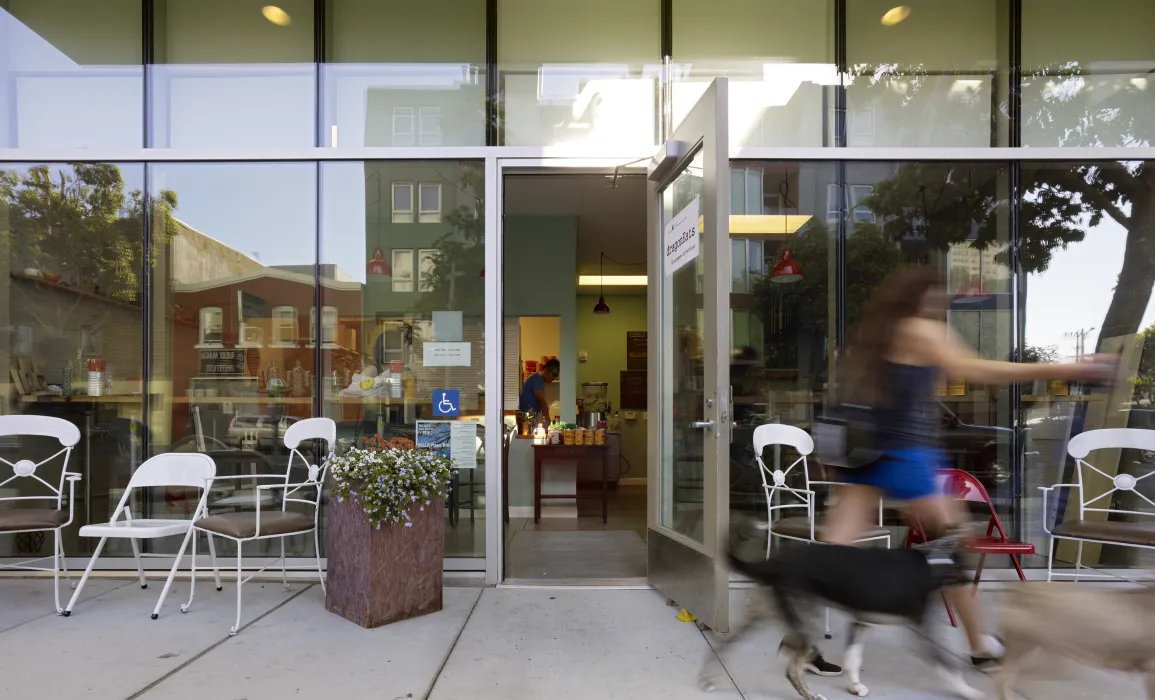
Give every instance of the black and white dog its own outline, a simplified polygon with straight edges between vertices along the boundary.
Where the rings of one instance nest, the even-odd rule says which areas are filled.
[[[953,533],[914,549],[865,548],[823,544],[790,549],[766,561],[746,561],[735,555],[741,540],[753,537],[753,527],[739,527],[730,545],[731,566],[763,586],[766,597],[761,602],[775,604],[788,631],[780,649],[788,655],[787,678],[804,700],[826,700],[807,687],[804,670],[816,652],[807,624],[825,605],[839,609],[853,617],[844,662],[850,693],[863,698],[869,691],[860,679],[865,631],[871,625],[915,623],[927,641],[933,639],[927,613],[934,595],[942,588],[968,583],[968,576],[956,556],[963,533]],[[947,690],[969,700],[983,698],[984,694],[968,685],[945,651],[930,641],[924,645]],[[718,655],[765,619],[771,606],[763,603],[742,628],[724,638],[717,650]],[[699,678],[704,690],[712,691],[716,685],[710,672],[712,657],[708,656]]]

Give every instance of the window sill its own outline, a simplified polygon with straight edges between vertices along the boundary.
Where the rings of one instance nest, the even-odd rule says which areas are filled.
[[[296,343],[272,343],[267,346],[271,348],[284,349],[296,349],[300,347],[300,345]]]
[[[224,349],[223,343],[200,343],[196,345],[195,344],[194,349],[203,350],[207,350]]]

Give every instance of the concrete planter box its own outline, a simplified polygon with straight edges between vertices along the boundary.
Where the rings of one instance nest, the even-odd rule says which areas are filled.
[[[444,554],[444,501],[436,500],[422,510],[411,511],[412,527],[393,526],[376,529],[369,526],[360,507],[348,499],[341,503],[333,499],[328,502],[327,567],[328,573],[326,609],[366,628],[371,628],[440,611],[442,607],[442,574]]]

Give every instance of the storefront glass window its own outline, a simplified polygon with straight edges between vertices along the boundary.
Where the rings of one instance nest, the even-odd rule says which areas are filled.
[[[65,531],[64,548],[68,556],[91,554],[94,540],[76,537],[79,526],[108,519],[132,473],[145,457],[148,433],[142,421],[142,385],[144,234],[143,165],[106,163],[56,164],[0,165],[0,362],[5,378],[0,384],[6,415],[51,416],[68,420],[81,429],[81,441],[73,452],[67,469],[83,476],[77,485],[74,524]],[[22,459],[42,460],[59,451],[60,444],[52,440],[4,438],[0,443],[0,456],[12,463]],[[52,536],[0,536],[0,556],[27,557],[51,553]],[[30,478],[12,480],[0,489],[0,497],[48,495]],[[36,475],[55,485],[60,481],[62,463],[58,458],[39,470]],[[109,552],[113,555],[131,553],[126,541]],[[102,375],[89,374],[90,361],[103,366]]]
[[[282,0],[275,6],[249,0],[157,0],[154,4],[154,65],[149,65],[151,102],[150,146],[161,148],[231,148],[312,147],[315,143],[315,117],[314,10],[312,0]]]
[[[837,343],[836,282],[838,225],[825,219],[827,186],[837,182],[837,169],[832,162],[736,161],[731,163],[731,290],[730,299],[731,349],[730,375],[733,395],[735,428],[731,449],[731,510],[766,518],[766,493],[752,447],[753,431],[762,424],[778,422],[808,430],[814,417],[821,412],[830,382],[830,351]],[[767,451],[761,456],[768,470],[786,470],[800,457],[787,448]],[[785,283],[778,263],[787,255],[802,274]],[[788,474],[791,487],[806,488],[803,476],[797,467]],[[819,466],[812,464],[810,479],[823,479]]]
[[[152,452],[203,451],[215,459],[219,475],[284,473],[289,457],[281,439],[290,424],[314,414],[315,335],[307,325],[314,316],[317,177],[315,163],[151,164],[148,176],[153,197],[164,205],[153,207],[152,236],[156,262],[151,293],[152,360],[150,429]],[[252,483],[229,482],[214,495],[213,504],[242,510],[253,506]],[[195,500],[166,498],[151,505],[155,517],[195,505]],[[290,539],[290,556],[312,556],[312,537]],[[218,543],[218,553],[231,551],[232,544]]]
[[[725,75],[730,81],[730,143],[735,146],[832,146],[833,87],[840,83],[834,59],[833,1],[800,2],[792,0],[718,0],[709,4],[693,0],[673,0],[672,91],[674,124],[679,124],[714,78]]]
[[[418,445],[448,449],[459,470],[447,508],[446,557],[485,557],[485,503],[484,396],[485,392],[484,217],[484,167],[481,161],[367,161],[322,164],[321,302],[336,316],[333,344],[322,348],[319,384],[324,415],[337,420],[340,448],[355,446],[374,435],[412,440]],[[396,219],[396,182],[419,183],[422,193],[436,185],[441,217]]]
[[[13,148],[57,147],[71,148],[102,147],[140,148],[143,144],[142,3],[137,0],[108,0],[97,3],[84,0],[0,0],[0,83],[0,147]]]
[[[1083,431],[1102,428],[1154,428],[1155,306],[1151,305],[1155,263],[1147,233],[1155,223],[1155,193],[1142,183],[1150,179],[1150,162],[1053,163],[1023,164],[1022,267],[1025,278],[1025,329],[1023,355],[1028,360],[1049,362],[1070,361],[1095,352],[1120,354],[1120,369],[1116,381],[1109,387],[1081,386],[1063,382],[1036,382],[1023,390],[1025,456],[1022,502],[1026,532],[1041,553],[1046,553],[1042,520],[1079,518],[1075,496],[1061,493],[1050,499],[1051,512],[1043,513],[1037,487],[1078,481],[1074,463],[1065,455],[1068,438]],[[1155,469],[1152,454],[1131,450],[1106,450],[1091,455],[1088,461],[1111,478],[1130,475],[1139,479]],[[1153,563],[1149,553],[1134,548],[1086,546],[1082,564],[1096,568],[1148,567]],[[1134,491],[1120,491],[1094,506],[1143,513],[1155,512],[1147,500],[1154,496],[1142,480]],[[1113,484],[1105,478],[1089,473],[1087,500],[1106,492]],[[1076,555],[1074,543],[1056,545],[1056,562],[1073,563]],[[1149,518],[1132,514],[1109,517],[1113,520],[1148,522]],[[1087,520],[1108,520],[1105,513],[1087,513]],[[1045,557],[1036,557],[1036,564],[1045,565]]]
[[[1022,0],[1022,137],[1024,146],[1151,146],[1155,125],[1155,52],[1148,28],[1155,23],[1155,5],[1124,0],[1104,0],[1091,7],[1075,0]]]
[[[329,0],[326,4],[326,62],[322,67],[323,111],[322,145],[348,147],[476,146],[485,145],[486,93],[486,3],[482,0],[434,0],[430,2],[399,4],[365,0]]]
[[[846,33],[848,66],[846,128],[848,146],[981,146],[1007,145],[1005,120],[1001,115],[1006,100],[1006,78],[1009,62],[1007,18],[1010,11],[1002,0],[976,0],[962,4],[931,0],[911,0],[899,6],[889,0],[865,0],[847,3]]]
[[[852,162],[845,165],[846,257],[845,275],[846,327],[852,333],[874,292],[887,276],[904,263],[929,264],[937,270],[949,296],[947,321],[983,359],[1012,360],[1015,312],[1010,263],[1009,166],[998,162],[966,163],[895,162]],[[1013,402],[1011,387],[968,384],[948,377],[939,385],[934,409],[940,417],[940,441],[947,456],[947,466],[968,471],[984,484],[1007,527],[1015,527]]]
[[[540,146],[583,144],[631,149],[646,148],[657,142],[658,85],[662,70],[660,42],[660,3],[593,0],[577,3],[554,0],[498,0],[498,92],[504,97],[500,110],[503,144]]]

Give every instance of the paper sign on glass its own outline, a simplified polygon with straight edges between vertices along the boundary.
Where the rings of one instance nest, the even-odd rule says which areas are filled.
[[[664,257],[664,274],[668,277],[682,267],[696,259],[700,251],[699,219],[699,197],[692,201],[668,221],[663,230]]]
[[[423,348],[422,362],[424,367],[453,367],[462,366],[467,367],[471,366],[471,342],[425,342]]]

